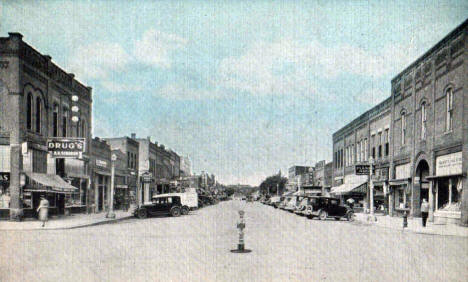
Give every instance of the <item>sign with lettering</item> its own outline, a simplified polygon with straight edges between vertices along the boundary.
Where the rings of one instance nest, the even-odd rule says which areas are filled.
[[[85,149],[85,142],[84,138],[55,138],[47,140],[47,148],[48,150],[54,158],[80,158]]]
[[[458,153],[454,153],[437,157],[436,160],[436,175],[438,176],[442,176],[453,175],[462,174],[462,152],[456,152]]]
[[[355,165],[355,174],[358,175],[369,175],[370,173],[370,165]]]
[[[107,161],[102,160],[98,159],[96,159],[95,164],[96,162],[96,166],[100,167],[107,168],[108,164]]]
[[[5,182],[9,182],[10,178],[10,173],[8,172],[0,172],[0,182],[5,181]]]

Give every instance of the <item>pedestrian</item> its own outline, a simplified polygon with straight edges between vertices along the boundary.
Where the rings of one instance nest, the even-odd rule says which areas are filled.
[[[421,206],[422,224],[423,227],[426,227],[426,224],[428,216],[429,208],[429,204],[425,198],[424,198],[422,203]]]
[[[39,214],[39,220],[42,221],[42,227],[44,227],[47,220],[48,220],[48,216],[49,202],[46,198],[45,196],[41,196],[41,198],[39,206],[37,209],[37,211]]]

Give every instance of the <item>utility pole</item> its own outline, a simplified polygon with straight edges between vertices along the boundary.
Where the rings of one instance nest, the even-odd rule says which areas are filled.
[[[113,210],[114,191],[114,187],[115,169],[115,162],[117,158],[118,157],[114,154],[112,154],[111,159],[111,183],[109,199],[109,209],[107,215],[106,213],[106,218],[115,218],[115,214]]]
[[[374,221],[375,221],[374,208],[374,190],[373,177],[373,173],[374,159],[371,157],[370,156],[369,162],[370,166],[369,181],[370,199],[370,219]]]

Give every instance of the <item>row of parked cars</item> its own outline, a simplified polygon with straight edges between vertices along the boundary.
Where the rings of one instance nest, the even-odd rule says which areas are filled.
[[[167,194],[154,195],[151,200],[151,202],[147,202],[134,209],[133,214],[136,217],[142,219],[149,216],[164,215],[168,215],[176,217],[189,214],[189,211],[218,203],[218,200],[211,196],[207,195],[199,195],[196,193],[171,193]]]
[[[325,196],[290,195],[288,196],[273,196],[269,198],[262,198],[260,201],[265,204],[303,216],[305,216],[310,219],[317,218],[321,220],[325,220],[328,218],[333,218],[337,220],[344,219],[350,221],[354,220],[354,212],[349,206],[340,204],[339,199]]]

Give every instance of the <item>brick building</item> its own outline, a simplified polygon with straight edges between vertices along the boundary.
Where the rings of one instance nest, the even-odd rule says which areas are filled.
[[[373,180],[376,187],[376,203],[385,206],[392,216],[408,206],[411,216],[420,216],[420,207],[422,199],[428,199],[430,206],[429,219],[441,223],[450,222],[468,224],[468,202],[466,173],[468,167],[468,102],[466,89],[468,81],[467,51],[468,19],[394,78],[391,82],[391,96],[344,127],[333,134],[333,191],[340,195],[359,190],[356,185],[367,185],[365,177],[355,182],[346,180],[353,174],[355,164],[368,163],[371,155],[375,161],[375,176]],[[367,193],[364,203],[368,203],[368,188]]]
[[[75,79],[73,74],[68,73],[52,62],[51,57],[40,53],[24,41],[20,33],[9,33],[9,37],[0,37],[0,173],[11,173],[9,193],[11,194],[10,211],[13,219],[24,213],[26,216],[36,214],[34,209],[38,204],[40,194],[48,197],[51,205],[51,213],[64,213],[65,205],[82,211],[88,202],[89,176],[89,146],[85,146],[85,151],[79,159],[52,158],[47,149],[47,139],[55,137],[80,137],[89,145],[91,128],[92,92],[90,87],[84,85]],[[24,183],[20,183],[20,174],[25,177]],[[8,192],[2,188],[2,194]],[[69,183],[73,184],[75,188],[71,187]]]

